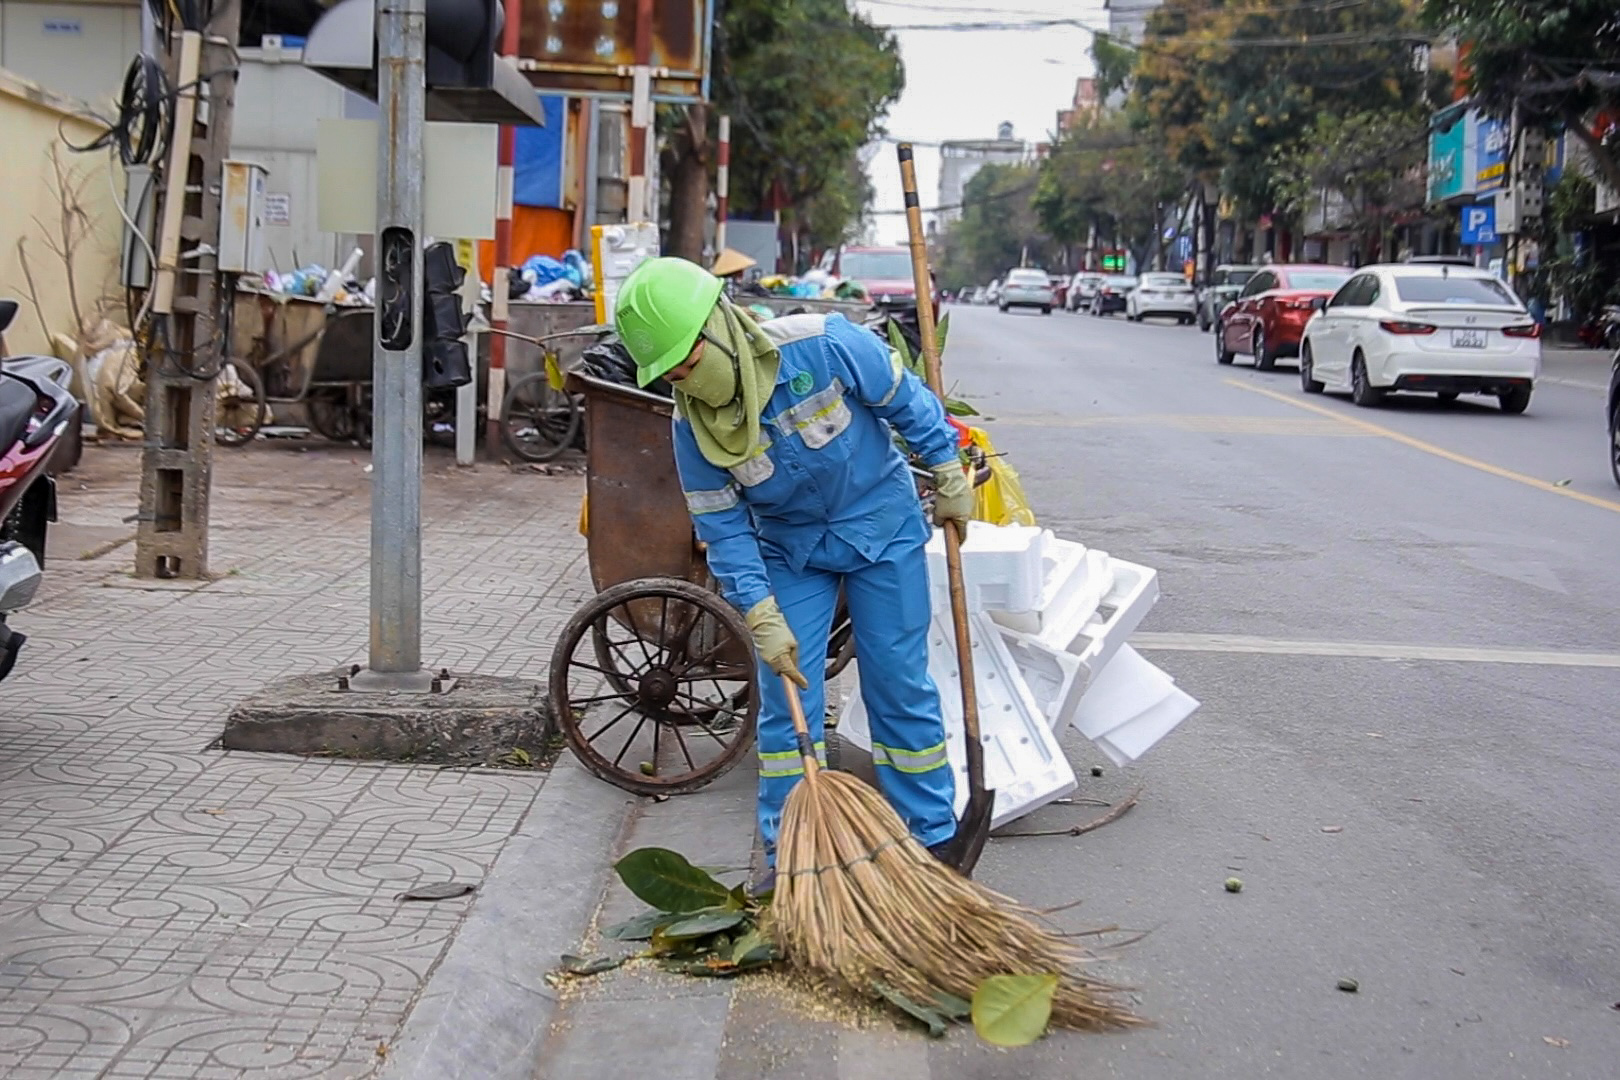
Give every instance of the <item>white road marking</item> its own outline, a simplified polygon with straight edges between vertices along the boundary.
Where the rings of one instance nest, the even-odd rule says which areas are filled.
[[[1429,645],[1382,642],[1303,641],[1228,634],[1167,633],[1139,632],[1131,637],[1131,645],[1146,650],[1363,658],[1370,659],[1507,664],[1620,669],[1620,653],[1599,653],[1565,650]]]

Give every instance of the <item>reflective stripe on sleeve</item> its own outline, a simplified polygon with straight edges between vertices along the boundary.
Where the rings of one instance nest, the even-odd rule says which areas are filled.
[[[722,489],[693,491],[684,492],[685,501],[690,514],[698,515],[726,510],[736,506],[740,499],[735,485],[728,485]]]
[[[891,348],[890,355],[893,374],[891,386],[885,395],[878,401],[874,403],[874,407],[881,408],[890,404],[900,389],[906,369],[898,352]]]

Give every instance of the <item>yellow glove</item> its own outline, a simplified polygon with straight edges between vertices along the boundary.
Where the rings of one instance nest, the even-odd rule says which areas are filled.
[[[772,671],[795,682],[802,689],[808,690],[808,681],[799,669],[798,656],[798,643],[773,596],[760,601],[746,614],[745,619],[750,630],[759,656]]]
[[[933,520],[936,525],[944,526],[947,521],[955,521],[964,534],[974,507],[973,491],[964,470],[958,462],[952,461],[932,468],[935,485]]]

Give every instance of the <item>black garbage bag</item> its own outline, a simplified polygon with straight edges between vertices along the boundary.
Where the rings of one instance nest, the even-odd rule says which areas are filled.
[[[581,368],[587,374],[618,385],[636,387],[636,364],[617,335],[609,335],[600,342],[585,349],[581,355]],[[665,398],[672,398],[673,392],[668,382],[660,377],[642,389]]]

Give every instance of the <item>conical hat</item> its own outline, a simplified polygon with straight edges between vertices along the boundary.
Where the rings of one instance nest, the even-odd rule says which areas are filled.
[[[722,250],[716,258],[710,272],[719,278],[741,273],[757,265],[756,261],[748,256],[731,248],[727,248]]]

